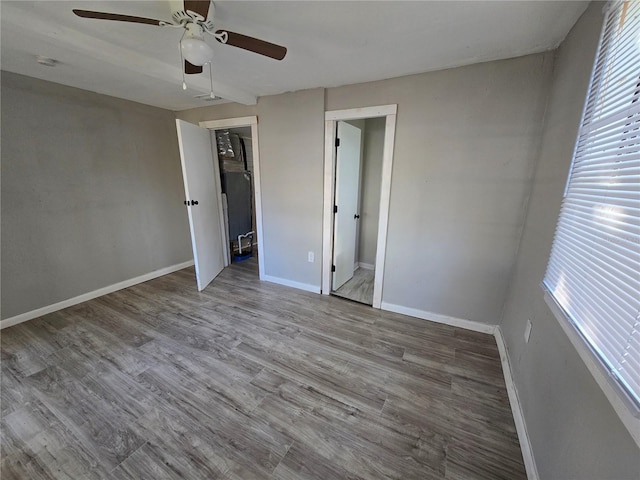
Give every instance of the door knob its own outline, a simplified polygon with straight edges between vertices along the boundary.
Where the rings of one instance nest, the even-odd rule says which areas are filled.
[[[191,201],[191,205],[198,205],[198,201],[192,200]]]

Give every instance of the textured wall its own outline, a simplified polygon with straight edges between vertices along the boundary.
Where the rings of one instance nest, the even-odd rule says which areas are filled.
[[[258,115],[258,135],[260,154],[261,193],[263,221],[264,274],[320,289],[321,272],[323,184],[324,124],[324,89],[315,89],[273,96],[261,97],[257,105],[249,106],[234,104],[225,104],[177,112],[176,117],[197,124],[201,121],[222,119]],[[317,259],[313,264],[307,261],[308,251],[313,251]]]
[[[360,233],[358,254],[360,263],[375,265],[377,242],[379,210],[381,186],[383,152],[385,128],[385,117],[367,119],[365,123],[362,174]]]
[[[552,52],[376,82],[326,89],[318,89],[260,98],[257,106],[246,107],[234,104],[207,107],[177,113],[178,117],[192,122],[258,114],[262,180],[266,274],[320,287],[321,277],[320,259],[322,227],[322,212],[324,111],[397,103],[398,112],[383,302],[491,324],[499,321],[523,223],[525,207],[537,155],[552,66]],[[306,251],[316,252],[316,264],[308,264]]]
[[[1,95],[2,105],[2,246],[2,318],[7,318],[188,260],[192,258],[186,212],[182,203],[184,195],[174,116],[171,112],[2,71]]]
[[[327,89],[326,110],[396,103],[398,108],[383,297],[383,302],[435,313],[492,324],[499,322],[524,219],[524,213],[538,149],[554,54],[547,53],[364,84]]]
[[[557,54],[541,149],[520,248],[501,327],[507,344],[514,375],[541,479],[618,479],[636,479],[640,477],[640,452],[544,301],[540,284],[545,272],[583,107],[602,22],[602,4],[595,3],[590,6],[563,43]],[[531,319],[533,326],[529,344],[523,342],[526,319]]]
[[[324,107],[324,89],[315,89],[288,94],[259,98],[259,134],[265,264],[265,274],[290,280],[319,288],[321,272],[323,184]],[[315,263],[308,263],[307,251],[314,251],[316,259]]]

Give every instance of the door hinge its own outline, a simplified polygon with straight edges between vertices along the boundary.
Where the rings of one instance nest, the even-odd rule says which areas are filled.
[[[340,140],[341,139],[337,138],[335,140],[335,147],[339,147],[340,145]]]
[[[333,272],[337,271],[336,270],[336,266],[334,265],[332,265],[331,270]]]
[[[336,205],[334,205],[334,210],[333,208],[334,214],[338,212],[338,206]]]

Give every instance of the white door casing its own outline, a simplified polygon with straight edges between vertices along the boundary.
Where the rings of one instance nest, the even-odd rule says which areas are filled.
[[[335,268],[332,281],[332,289],[336,290],[353,277],[356,252],[356,242],[357,236],[360,175],[361,167],[361,129],[343,121],[338,121],[337,126],[337,137],[339,141],[336,156],[335,204],[337,208],[334,219],[333,264]]]
[[[231,260],[231,256],[228,232],[228,208],[226,195],[222,193],[222,178],[217,145],[215,130],[209,130],[212,150],[212,154],[214,166],[215,184],[216,192],[218,192],[218,201],[220,213],[220,220],[223,242],[223,251],[224,267],[230,266]]]
[[[331,267],[333,259],[333,211],[334,199],[336,150],[334,144],[336,124],[338,120],[349,120],[385,117],[385,128],[379,216],[375,268],[373,300],[372,307],[380,309],[382,304],[383,284],[386,259],[386,246],[389,212],[397,111],[397,103],[388,105],[363,107],[340,110],[325,111],[324,171],[323,218],[322,264],[322,282],[321,293],[327,295],[331,293]]]
[[[224,269],[224,250],[221,226],[221,206],[219,202],[220,194],[217,188],[210,131],[181,120],[176,121],[185,190],[185,198],[190,204],[187,206],[198,290],[202,290]]]

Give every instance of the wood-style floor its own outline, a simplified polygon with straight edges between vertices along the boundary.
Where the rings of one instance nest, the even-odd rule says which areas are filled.
[[[2,331],[1,479],[275,479],[523,479],[525,472],[493,337],[377,310],[370,307],[258,281],[255,265],[247,262],[227,268],[203,293],[196,292],[193,269],[188,269],[123,290]]]
[[[354,273],[353,277],[331,294],[352,300],[363,304],[372,305],[373,301],[374,279],[374,271],[361,268],[358,268]]]

